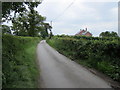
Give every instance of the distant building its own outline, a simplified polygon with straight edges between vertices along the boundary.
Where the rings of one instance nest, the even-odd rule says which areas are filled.
[[[78,35],[87,36],[92,36],[92,35],[88,30],[87,32],[87,27],[84,31],[84,28],[83,30],[79,29],[81,30],[76,34],[74,35]]]

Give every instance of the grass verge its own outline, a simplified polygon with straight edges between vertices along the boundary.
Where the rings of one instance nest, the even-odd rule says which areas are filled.
[[[3,44],[2,42],[2,73],[3,71],[2,76],[2,83],[3,81],[2,87],[5,88],[37,88],[37,78],[39,74],[39,69],[38,71],[37,65],[35,59],[36,61],[36,47],[38,43],[40,40],[40,38],[36,37],[25,37],[15,36],[7,35],[3,35],[2,40]]]

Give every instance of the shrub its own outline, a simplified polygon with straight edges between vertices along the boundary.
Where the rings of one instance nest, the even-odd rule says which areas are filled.
[[[118,37],[114,38],[105,38],[93,37],[77,36],[67,36],[64,35],[60,36],[55,36],[51,39],[46,41],[55,48],[61,53],[67,56],[73,60],[86,63],[87,64],[89,64],[86,66],[89,66],[93,68],[95,68],[99,70],[108,75],[115,80],[120,81],[120,52],[120,38]]]
[[[36,59],[35,56],[35,49],[37,44],[40,40],[40,38],[36,37],[37,38],[28,37],[24,37],[8,35],[3,35],[2,40],[2,64],[3,68],[2,66],[3,75],[2,73],[3,88],[24,88],[37,87],[36,80],[37,82],[36,78],[38,74],[38,70],[36,66],[35,59]]]

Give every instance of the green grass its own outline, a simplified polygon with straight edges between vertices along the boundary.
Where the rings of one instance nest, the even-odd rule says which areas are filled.
[[[36,37],[21,37],[8,35],[4,35],[2,39],[3,40],[2,59],[3,69],[2,67],[3,72],[2,77],[3,84],[3,88],[37,88],[38,86],[37,79],[39,75],[39,71],[37,67],[36,60],[36,47],[38,43],[40,40],[40,38]]]

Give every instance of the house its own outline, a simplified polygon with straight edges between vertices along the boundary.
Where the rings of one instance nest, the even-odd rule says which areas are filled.
[[[87,32],[87,27],[84,31],[84,28],[83,30],[79,29],[81,30],[76,34],[74,35],[79,35],[88,36],[92,36],[92,35],[88,30]]]

